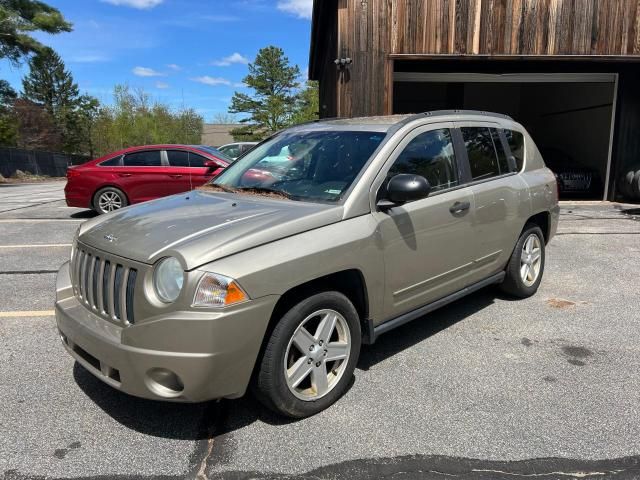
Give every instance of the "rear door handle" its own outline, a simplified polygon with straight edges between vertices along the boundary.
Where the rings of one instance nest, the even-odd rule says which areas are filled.
[[[449,209],[452,214],[457,214],[461,213],[470,209],[470,202],[466,201],[462,202],[457,201]]]
[[[130,173],[119,173],[121,174],[117,174],[121,177],[130,177],[133,175]]]
[[[169,176],[172,178],[180,178],[183,176],[180,174],[170,174]]]

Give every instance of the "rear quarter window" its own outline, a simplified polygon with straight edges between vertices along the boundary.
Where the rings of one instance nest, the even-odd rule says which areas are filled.
[[[100,166],[118,166],[121,164],[121,160],[122,156],[120,155],[113,158],[107,160],[100,163]]]
[[[515,158],[517,167],[517,171],[521,171],[523,167],[524,163],[524,136],[521,132],[505,129],[504,133],[511,151],[511,155]]]

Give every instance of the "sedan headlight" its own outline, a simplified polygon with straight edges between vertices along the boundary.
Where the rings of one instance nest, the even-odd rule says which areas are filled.
[[[193,307],[222,307],[242,302],[248,300],[248,296],[234,280],[225,276],[213,273],[205,273],[198,283],[193,303]]]
[[[156,265],[153,277],[153,283],[156,294],[164,303],[172,303],[177,299],[182,289],[184,281],[184,272],[178,260],[173,257],[169,257],[162,260]]]

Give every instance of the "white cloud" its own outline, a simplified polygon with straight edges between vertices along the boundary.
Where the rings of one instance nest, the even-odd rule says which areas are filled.
[[[178,65],[176,64],[168,64],[167,67],[174,71],[179,71],[183,69]]]
[[[132,71],[136,76],[145,77],[157,77],[166,76],[166,74],[157,71],[151,68],[136,66]]]
[[[200,83],[207,85],[214,86],[224,85],[228,86],[232,85],[232,82],[224,78],[207,76],[196,77],[191,79],[192,81]]]
[[[311,19],[312,15],[313,0],[282,0],[277,3],[277,8],[282,11],[292,14],[300,18],[307,19]]]
[[[138,9],[150,9],[155,7],[161,4],[165,0],[101,0],[104,2],[109,3],[113,5],[120,6],[126,6]]]
[[[158,81],[155,86],[159,89],[167,89],[170,87],[169,84],[164,82]]]
[[[229,66],[232,64],[245,64],[245,65],[249,63],[249,59],[239,53],[236,52],[232,54],[219,60],[212,61],[212,64],[216,66]]]

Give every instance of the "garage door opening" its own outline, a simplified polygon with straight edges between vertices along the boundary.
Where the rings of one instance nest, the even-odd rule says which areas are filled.
[[[610,74],[461,74],[396,72],[394,76],[393,113],[409,113],[443,109],[467,109],[488,111],[507,114],[525,126],[536,142],[548,166],[558,175],[561,185],[561,199],[606,200],[610,164],[616,85],[616,74]]]

